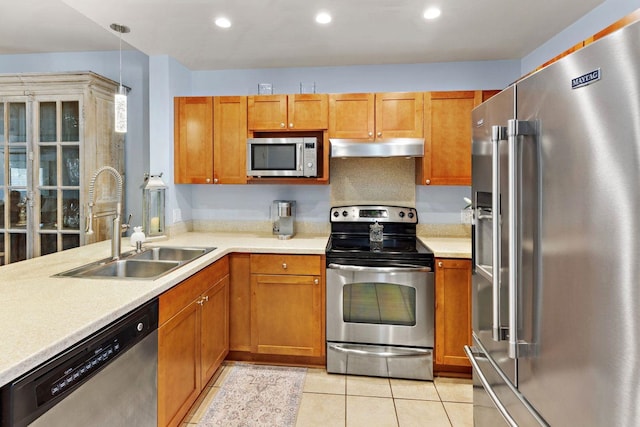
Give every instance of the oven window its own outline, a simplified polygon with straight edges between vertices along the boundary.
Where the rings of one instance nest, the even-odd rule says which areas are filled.
[[[387,283],[354,283],[343,285],[343,322],[393,325],[410,326],[416,326],[416,291],[413,287]]]
[[[251,144],[251,169],[256,171],[263,170],[296,170],[296,144]]]

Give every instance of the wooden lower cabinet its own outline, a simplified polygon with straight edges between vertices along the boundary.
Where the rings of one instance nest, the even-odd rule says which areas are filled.
[[[248,254],[234,253],[230,259],[231,280],[230,293],[230,359],[271,363],[282,363],[315,366],[325,364],[325,312],[324,293],[325,273],[325,256],[315,255],[268,254]]]
[[[471,344],[471,261],[467,259],[452,259],[438,258],[436,262],[435,293],[436,304],[435,315],[435,365],[434,370],[440,372],[470,372],[470,364],[464,352],[463,347]]]
[[[324,311],[322,301],[324,292],[323,267],[323,257],[314,255],[254,254],[251,258],[251,345],[253,353],[298,356],[322,356],[324,352]]]
[[[229,263],[226,257],[192,276],[160,296],[160,325],[158,331],[158,426],[175,426],[179,425],[191,406],[226,356],[229,349]]]

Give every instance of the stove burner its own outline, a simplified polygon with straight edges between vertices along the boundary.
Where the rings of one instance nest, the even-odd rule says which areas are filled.
[[[395,266],[400,265],[433,266],[434,255],[432,251],[418,240],[416,236],[417,212],[412,208],[387,206],[344,206],[331,208],[331,236],[326,248],[327,265],[332,264],[371,266]],[[382,248],[372,247],[370,242],[369,227],[375,221],[379,221],[384,226]],[[371,217],[371,212],[376,212],[376,220]]]

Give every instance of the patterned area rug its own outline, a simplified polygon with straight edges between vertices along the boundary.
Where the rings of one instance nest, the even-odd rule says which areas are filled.
[[[227,376],[215,397],[197,425],[201,427],[222,426],[248,427],[265,426],[276,426],[280,427],[295,426],[296,418],[302,395],[306,372],[306,368],[300,368],[242,364],[236,364]]]

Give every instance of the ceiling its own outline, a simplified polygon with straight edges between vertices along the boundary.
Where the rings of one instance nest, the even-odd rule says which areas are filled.
[[[0,54],[118,50],[120,35],[109,28],[111,22],[129,26],[132,32],[123,35],[123,48],[133,47],[149,55],[168,55],[192,70],[202,70],[410,63],[520,59],[605,0],[331,0],[21,0],[0,2]],[[437,20],[427,21],[421,16],[425,9],[433,4],[442,8],[442,15]],[[319,10],[329,11],[334,19],[329,25],[319,25],[313,19]],[[216,27],[212,21],[222,14],[233,22],[227,30]]]

